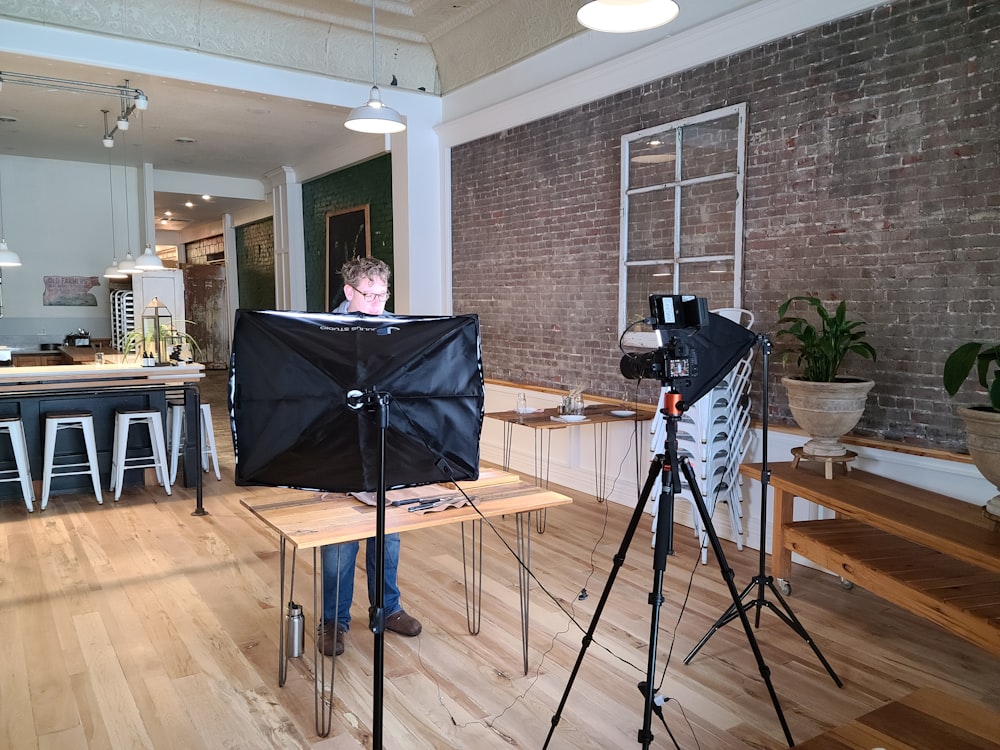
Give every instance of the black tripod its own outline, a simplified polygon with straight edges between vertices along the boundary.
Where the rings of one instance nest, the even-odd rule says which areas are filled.
[[[600,618],[637,527],[644,514],[644,509],[658,477],[663,473],[654,542],[654,586],[649,598],[652,609],[646,680],[640,687],[644,696],[643,724],[637,739],[646,750],[652,741],[651,722],[654,709],[655,667],[659,622],[659,611],[663,601],[662,587],[667,555],[673,554],[672,543],[674,497],[681,489],[680,471],[684,475],[694,499],[705,530],[733,601],[734,617],[740,618],[760,673],[767,687],[789,746],[793,743],[770,679],[770,671],[764,661],[745,610],[740,604],[740,595],[733,582],[734,574],[728,564],[709,512],[698,487],[694,472],[687,461],[678,461],[677,426],[685,407],[678,393],[668,392],[664,396],[661,412],[667,421],[664,452],[653,459],[646,481],[614,561],[609,577],[582,643],[581,648],[543,746],[547,748],[558,723],[586,651],[592,641]],[[678,745],[667,728],[672,740]]]
[[[738,596],[734,596],[733,603],[719,618],[685,658],[683,663],[688,664],[696,654],[718,630],[738,617],[748,628],[746,612],[752,609],[755,613],[754,628],[759,627],[761,610],[766,607],[773,612],[807,643],[838,687],[844,686],[804,627],[794,614],[775,586],[773,577],[766,574],[766,563],[765,546],[767,489],[770,477],[767,454],[769,394],[768,387],[771,342],[765,333],[758,337],[764,356],[762,395],[762,454],[760,527],[758,572]],[[765,676],[781,726],[790,747],[794,744],[779,704],[769,682]],[[766,598],[766,591],[772,592],[778,603],[773,603]],[[755,591],[755,596],[748,598]]]

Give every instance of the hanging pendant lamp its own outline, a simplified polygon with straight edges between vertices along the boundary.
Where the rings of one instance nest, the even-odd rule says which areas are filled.
[[[125,134],[122,132],[123,158],[122,162],[123,170],[123,183],[125,199],[126,227],[126,254],[124,258],[118,265],[119,270],[123,273],[130,276],[142,273],[142,269],[137,267],[135,259],[130,248],[131,241],[130,232],[130,220],[128,196],[127,170],[125,160],[127,153],[125,147]]]
[[[368,102],[362,106],[352,109],[345,123],[346,128],[359,132],[378,134],[388,134],[401,132],[407,128],[399,113],[382,102],[380,93],[376,81],[376,40],[375,17],[375,0],[372,0],[372,72],[373,84]]]
[[[164,269],[164,264],[147,240],[143,253],[135,260],[135,268],[141,271],[152,271]],[[144,131],[144,120],[141,111],[139,115],[140,127],[140,158],[142,165],[143,182],[145,182]]]
[[[627,33],[647,30],[664,25],[675,19],[679,13],[679,7],[674,0],[591,0],[582,5],[577,13],[577,19],[583,26],[598,31],[613,33]]]
[[[104,271],[103,276],[108,279],[123,280],[129,276],[120,270],[117,257],[114,202],[113,179],[113,172],[110,151],[108,157],[109,179],[109,194],[112,237],[113,261]],[[107,133],[107,118],[108,110],[103,110],[105,119],[105,128]]]

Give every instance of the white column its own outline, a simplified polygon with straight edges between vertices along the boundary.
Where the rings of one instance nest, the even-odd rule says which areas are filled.
[[[415,118],[408,118],[408,128],[403,133],[391,136],[392,156],[393,242],[394,249],[393,274],[394,311],[401,314],[451,314],[450,280],[450,257],[446,256],[442,228],[444,190],[442,176],[439,140],[432,127],[415,127]]]
[[[305,260],[302,189],[292,168],[284,166],[265,174],[265,180],[272,192],[274,235],[275,290],[276,308],[284,310],[306,310]]]

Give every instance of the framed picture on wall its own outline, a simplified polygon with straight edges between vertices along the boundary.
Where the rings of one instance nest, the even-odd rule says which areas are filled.
[[[326,309],[331,310],[341,303],[345,298],[343,291],[344,283],[339,271],[345,262],[355,257],[367,257],[371,255],[371,237],[369,217],[369,204],[326,213],[327,234]]]

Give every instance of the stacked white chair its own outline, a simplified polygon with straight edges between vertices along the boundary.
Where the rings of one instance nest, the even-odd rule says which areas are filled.
[[[742,499],[739,465],[748,450],[751,438],[748,391],[752,372],[753,351],[751,349],[713,389],[685,411],[677,425],[678,458],[690,461],[700,493],[711,516],[720,500],[728,505],[731,525],[738,549],[743,549]],[[681,492],[674,498],[684,498],[691,503],[694,531],[700,542],[702,563],[707,563],[708,535],[702,524],[693,493],[682,474]],[[652,436],[650,448],[654,453],[663,451],[666,428],[664,417],[658,412],[651,425]],[[736,308],[725,308],[711,311],[750,328],[755,318],[749,311]],[[659,499],[661,484],[658,478],[652,498]],[[653,529],[655,539],[657,505],[654,506]]]

